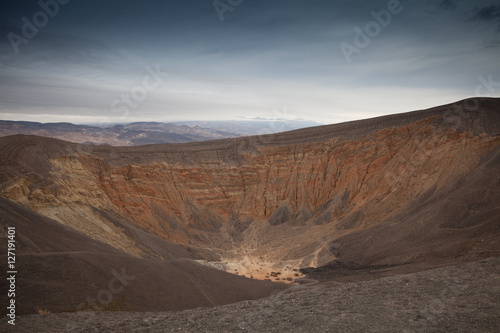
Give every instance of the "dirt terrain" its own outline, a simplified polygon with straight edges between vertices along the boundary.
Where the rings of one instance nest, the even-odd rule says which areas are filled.
[[[98,311],[117,310],[141,311],[178,310],[227,304],[244,300],[261,298],[285,289],[286,285],[249,279],[231,274],[196,263],[193,259],[194,255],[184,247],[161,240],[154,236],[133,228],[128,229],[129,234],[148,244],[149,256],[137,257],[90,238],[68,227],[33,212],[28,211],[23,207],[0,197],[1,225],[15,226],[18,233],[16,237],[18,274],[16,279],[17,295],[17,314],[35,313],[39,309],[57,312],[92,310]],[[2,282],[2,297],[7,294],[7,285]],[[0,273],[2,281],[6,281],[7,275],[6,270]],[[0,259],[7,263],[7,255],[1,255]],[[155,251],[156,257],[150,254]],[[6,230],[2,230],[3,234],[7,234]]]
[[[90,332],[270,332],[465,332],[499,332],[500,325],[500,258],[491,258],[486,260],[411,274],[357,283],[337,284],[318,284],[303,290],[299,288],[258,300],[242,302],[225,306],[189,310],[177,312],[90,312],[21,316],[17,328],[9,328],[8,332]]]
[[[145,323],[164,325],[166,320],[189,330],[232,330],[243,322],[246,328],[258,331],[303,328],[337,327],[342,331],[366,330],[373,321],[379,331],[394,322],[394,331],[412,323],[427,323],[422,331],[464,327],[476,331],[494,331],[492,321],[498,312],[498,259],[500,252],[500,99],[482,98],[429,109],[355,122],[309,128],[285,133],[193,143],[121,147],[84,145],[36,136],[17,135],[0,138],[0,247],[7,249],[7,227],[16,227],[17,281],[17,315],[27,323],[65,317],[70,322],[92,320],[92,325],[108,325],[103,319],[110,315],[109,325],[144,325],[143,318],[158,318]],[[434,301],[447,282],[455,280],[470,288],[431,320],[419,312]],[[7,292],[6,268],[0,274],[3,301]],[[418,292],[405,292],[404,274]],[[39,312],[71,312],[67,314],[24,317]],[[394,310],[385,303],[385,295],[398,306]],[[92,311],[118,311],[131,313],[96,314]],[[475,261],[460,268],[446,267]],[[166,312],[145,317],[144,312]],[[208,307],[188,312],[171,312]],[[478,279],[472,281],[474,268]]]

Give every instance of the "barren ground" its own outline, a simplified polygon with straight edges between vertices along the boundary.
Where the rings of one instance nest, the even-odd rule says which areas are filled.
[[[227,332],[242,331],[265,332],[500,332],[500,99],[480,98],[477,110],[468,110],[466,101],[414,112],[266,135],[194,143],[120,147],[81,145],[48,138],[19,135],[0,138],[0,234],[6,235],[7,227],[16,227],[16,301],[17,327],[10,327],[0,315],[0,328],[20,332]],[[0,275],[0,291],[7,297],[6,268]],[[302,286],[287,284],[304,275]],[[7,249],[7,237],[0,237],[0,248]],[[6,254],[0,254],[0,261],[7,263]]]
[[[498,332],[500,328],[500,258],[491,258],[471,263],[447,267],[406,275],[402,275],[364,282],[340,284],[328,282],[307,286],[298,286],[291,290],[262,299],[210,308],[204,308],[175,312],[84,312],[26,316],[18,318],[16,328],[8,327],[10,332],[234,332],[242,331],[257,332],[442,332]],[[7,325],[3,319],[2,327]]]

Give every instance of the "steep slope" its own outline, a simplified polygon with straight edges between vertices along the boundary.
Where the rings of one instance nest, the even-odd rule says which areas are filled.
[[[143,242],[130,238],[120,225],[131,225],[166,240],[187,246],[200,259],[217,260],[226,270],[253,277],[277,280],[292,279],[300,275],[296,270],[309,266],[318,267],[337,259],[347,265],[381,265],[398,266],[412,264],[430,267],[441,265],[451,258],[462,260],[497,254],[497,223],[499,219],[497,192],[491,191],[483,198],[481,193],[493,186],[477,179],[478,175],[493,174],[498,170],[498,160],[493,158],[500,143],[500,99],[475,99],[477,107],[470,109],[470,100],[426,110],[354,122],[311,128],[278,134],[186,144],[130,147],[85,146],[36,137],[16,136],[0,139],[2,195],[91,237],[136,256],[159,255],[141,249]]]
[[[481,159],[480,164],[468,173],[445,185],[439,190],[433,190],[420,197],[408,208],[376,225],[354,231],[328,244],[329,251],[335,255],[337,260],[317,269],[307,269],[301,270],[311,278],[323,281],[356,281],[372,278],[375,273],[380,276],[417,271],[431,267],[447,265],[493,256],[500,256],[500,146],[497,147]]]
[[[92,239],[72,229],[3,198],[0,198],[0,224],[2,235],[7,235],[7,227],[16,227],[16,311],[17,316],[33,313],[38,310],[54,312],[69,312],[89,310],[96,311],[159,311],[178,310],[227,304],[245,300],[261,298],[284,289],[287,286],[243,278],[202,265],[194,261],[190,252],[181,246],[170,243],[131,227],[127,230],[129,238],[134,240],[144,257],[140,258],[118,250],[104,243]],[[7,295],[7,270],[0,272],[2,295]],[[7,239],[3,236],[0,240],[0,247],[7,249]],[[0,259],[6,263],[7,255],[1,255]]]

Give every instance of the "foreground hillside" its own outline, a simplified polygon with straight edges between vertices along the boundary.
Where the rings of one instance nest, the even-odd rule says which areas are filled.
[[[277,134],[194,143],[123,147],[78,145],[54,139],[19,135],[0,138],[0,198],[1,225],[4,235],[8,226],[16,226],[19,261],[20,314],[34,313],[37,308],[51,311],[106,310],[163,311],[222,305],[248,299],[257,299],[287,289],[289,285],[257,280],[269,280],[289,283],[306,275],[309,280],[347,282],[367,280],[482,259],[500,255],[500,99],[477,99],[478,107],[471,110],[466,101],[425,110],[348,123],[310,128]],[[133,277],[120,288],[109,286],[118,273]],[[100,296],[102,303],[95,305],[91,302]],[[6,247],[6,239],[0,239],[0,246]]]
[[[258,301],[247,301],[222,307],[197,309],[178,312],[147,313],[106,313],[86,312],[63,314],[35,315],[19,318],[19,326],[14,332],[45,332],[49,333],[76,332],[82,333],[93,332],[240,332],[380,332],[498,332],[500,328],[500,261],[497,257],[482,261],[417,273],[358,283],[322,285],[276,295]]]

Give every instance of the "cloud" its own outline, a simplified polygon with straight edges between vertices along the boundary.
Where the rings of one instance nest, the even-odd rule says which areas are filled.
[[[477,21],[480,22],[491,23],[496,24],[496,33],[500,32],[500,5],[492,5],[479,8],[475,8],[474,13],[469,17],[468,21],[471,22]],[[485,48],[489,48],[496,47],[499,39],[497,35],[495,39],[487,42],[485,42]]]
[[[493,49],[500,48],[500,39],[494,39],[496,40],[491,40],[486,42],[482,44],[482,48],[483,47],[487,49]]]
[[[458,4],[459,0],[442,0],[442,1],[438,3],[437,7],[442,10],[449,11],[453,11],[457,9]]]
[[[355,2],[333,2],[329,0],[318,0],[313,4],[300,0],[244,1],[220,21],[211,1],[188,0],[178,1],[87,0],[70,2],[27,44],[21,45],[19,54],[15,54],[5,36],[0,39],[0,109],[7,118],[7,113],[32,114],[60,115],[61,119],[117,116],[109,111],[112,101],[142,83],[146,66],[159,67],[170,74],[136,109],[130,110],[128,117],[133,120],[206,119],[233,119],[238,116],[274,118],[273,110],[285,107],[296,117],[316,120],[325,123],[372,114],[368,111],[388,102],[390,112],[420,108],[442,101],[447,102],[469,96],[478,76],[497,72],[497,38],[490,28],[484,29],[488,17],[497,17],[498,5],[492,5],[492,0],[435,0],[428,2],[400,1],[404,9],[400,14],[392,16],[390,24],[381,31],[360,54],[354,54],[352,64],[347,64],[338,44],[342,42],[354,43],[354,26],[362,27],[373,18],[370,11],[387,9],[387,0],[366,0]],[[30,8],[9,0],[7,7],[0,9],[0,31],[21,31],[21,16],[31,17],[38,8],[35,0]],[[435,92],[444,95],[438,99]]]
[[[477,8],[475,12],[469,19],[469,20],[474,21],[472,20],[488,21],[500,19],[500,5],[492,5],[485,7],[481,8]]]

